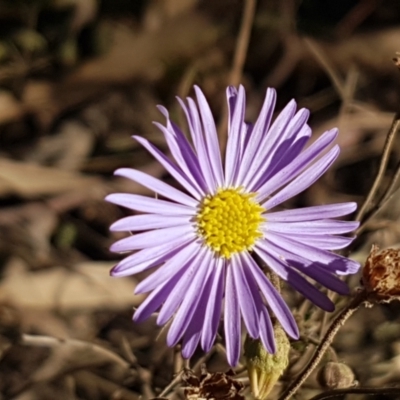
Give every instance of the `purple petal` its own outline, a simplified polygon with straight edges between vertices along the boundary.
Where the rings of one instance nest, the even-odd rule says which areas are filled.
[[[241,323],[239,301],[233,275],[232,265],[227,264],[227,270],[225,296],[224,324],[225,338],[228,364],[232,366],[232,367],[237,365],[240,356],[241,340]]]
[[[289,157],[292,154],[297,156],[299,151],[303,148],[311,132],[310,128],[305,124],[308,118],[309,114],[308,110],[301,109],[293,117],[288,124],[277,138],[273,148],[271,148],[270,152],[263,155],[262,167],[257,171],[247,185],[248,189],[251,191],[257,191],[259,187],[278,171],[287,165],[294,159]],[[298,144],[299,139],[303,139],[300,143],[301,145]]]
[[[182,345],[182,354],[184,358],[190,358],[193,354],[200,340],[204,327],[210,329],[210,326],[205,326],[205,315],[207,306],[210,300],[210,295],[214,280],[215,276],[215,265],[210,265],[209,270],[209,275],[207,281],[203,290],[200,294],[200,296],[197,308],[191,319],[190,323],[184,335]]]
[[[147,214],[143,215],[136,215],[125,217],[117,221],[110,226],[110,230],[114,232],[127,231],[133,232],[138,231],[148,230],[155,229],[168,228],[176,226],[187,225],[191,224],[192,217],[188,216],[171,216],[152,214]]]
[[[259,257],[267,264],[269,259],[267,258],[271,252],[272,254],[272,247],[271,250],[265,240],[260,240],[254,248],[254,250]],[[283,263],[277,263],[272,266],[269,267],[282,279],[286,281],[288,278],[289,273],[289,269],[287,265]]]
[[[340,152],[339,147],[336,145],[326,154],[322,157],[309,168],[307,169],[281,190],[266,201],[262,206],[269,210],[280,204],[290,198],[300,193],[309,187],[318,179],[323,175],[336,159]]]
[[[242,159],[238,176],[238,182],[239,184],[247,187],[248,184],[257,172],[262,167],[265,156],[270,150],[275,141],[278,136],[271,135],[270,125],[275,106],[276,98],[276,93],[274,89],[267,88],[263,105],[259,116],[252,130],[251,136]],[[276,134],[276,127],[280,125],[284,128],[288,122],[290,117],[293,116],[296,106],[293,100],[286,107],[278,117],[274,123],[274,129]]]
[[[273,231],[282,233],[307,234],[341,234],[351,232],[358,228],[360,222],[356,221],[349,221],[333,220],[327,219],[310,221],[292,222],[276,222],[270,221],[269,214],[266,213],[267,221],[262,228],[263,231]]]
[[[245,94],[243,86],[240,84],[238,93],[234,98],[234,106],[231,98],[230,100],[230,90],[235,90],[232,88],[227,88],[227,95],[229,108],[229,116],[230,114],[229,122],[228,137],[225,160],[225,184],[229,186],[233,184],[236,177],[236,172],[240,165],[241,153],[243,149],[243,141],[242,137],[247,129],[244,124],[245,102]]]
[[[285,223],[290,222],[312,221],[317,220],[340,217],[354,212],[357,208],[357,203],[353,202],[346,203],[342,203],[327,205],[314,206],[295,209],[272,212],[264,214],[268,222],[281,222]]]
[[[206,310],[204,318],[203,328],[201,340],[201,345],[204,351],[207,352],[211,349],[216,337],[221,313],[222,303],[224,288],[225,266],[225,261],[220,258],[216,258],[212,267],[212,275],[211,277],[212,285],[208,301],[207,300]]]
[[[176,311],[187,294],[192,282],[196,279],[196,275],[200,268],[199,268],[201,261],[204,256],[205,249],[203,246],[198,253],[193,256],[192,260],[188,262],[189,267],[182,276],[161,309],[157,321],[157,325],[164,325],[173,315]]]
[[[268,87],[262,108],[258,118],[253,128],[248,142],[248,146],[246,146],[241,162],[238,178],[238,184],[242,184],[243,179],[246,175],[250,175],[257,171],[253,164],[260,150],[261,141],[268,135],[268,131],[274,110],[276,99],[276,91]]]
[[[139,195],[122,193],[117,193],[106,196],[105,200],[114,204],[125,207],[132,210],[142,212],[161,214],[178,216],[187,215],[192,216],[195,212],[194,208],[178,204],[163,200],[155,199],[148,197]]]
[[[277,245],[270,241],[260,240],[257,244],[255,250],[258,254],[261,251],[273,254],[277,258],[283,261],[287,264],[297,269],[324,286],[340,294],[347,295],[349,290],[347,284],[336,277],[322,264],[310,261],[296,253],[292,253],[289,249]]]
[[[276,233],[269,232],[266,239],[274,243],[279,246],[289,248],[293,253],[297,253],[301,256],[314,262],[326,264],[327,269],[340,275],[352,274],[358,271],[360,264],[355,261],[327,251],[318,249],[318,248],[298,242],[283,235]]]
[[[162,304],[167,299],[177,280],[171,279],[166,284],[159,287],[150,294],[146,298],[137,309],[134,314],[133,319],[135,322],[139,323],[145,320],[151,316],[155,311],[159,309]]]
[[[198,86],[194,86],[194,88],[197,99],[199,105],[199,109],[203,125],[204,132],[206,141],[207,149],[210,156],[211,166],[218,186],[221,187],[224,182],[224,175],[223,173],[221,157],[217,131],[212,113],[208,103],[204,95],[201,90]]]
[[[208,190],[207,189],[202,175],[197,157],[185,138],[182,132],[179,140],[174,132],[180,130],[176,126],[174,131],[171,124],[168,119],[167,125],[171,127],[170,129],[157,122],[152,122],[156,127],[162,131],[166,140],[171,153],[179,167],[183,171],[184,175],[191,183],[195,187],[201,188],[204,193]]]
[[[295,339],[299,338],[299,332],[294,318],[290,310],[277,290],[273,286],[258,266],[250,256],[242,253],[248,257],[248,265],[269,306],[272,310],[282,326],[289,336]]]
[[[265,306],[261,313],[260,320],[260,338],[263,345],[265,349],[273,355],[276,351],[276,346],[274,334],[274,329],[268,312]]]
[[[314,162],[319,155],[329,146],[330,146],[337,136],[337,130],[332,130],[327,132],[285,167],[278,172],[262,186],[258,190],[257,200],[261,201],[269,196],[274,192],[297,176],[308,167],[312,168],[315,172],[317,169],[317,163]],[[315,164],[310,166],[313,162]],[[307,173],[308,170],[304,171]]]
[[[171,294],[172,291],[179,281],[183,272],[184,274],[189,267],[187,263],[180,272],[174,275],[167,281],[162,285],[161,285],[151,292],[144,301],[138,308],[134,314],[133,319],[136,322],[141,322],[148,318],[157,310],[158,310]]]
[[[227,103],[228,107],[228,133],[229,135],[232,127],[233,116],[237,101],[238,97],[238,90],[233,86],[228,86],[226,90]]]
[[[137,252],[125,258],[116,265],[111,272],[111,276],[118,277],[133,275],[158,265],[167,260],[182,249],[185,246],[189,244],[192,240],[183,241],[181,237],[172,242],[167,244],[151,247]]]
[[[249,144],[252,141],[251,136],[252,138],[253,125],[250,123],[244,122],[244,134],[243,150],[242,159],[243,157],[243,155],[247,148]],[[235,184],[239,186],[241,185],[240,181],[238,181],[238,177],[236,177],[235,182]],[[242,162],[241,160],[239,167],[238,165],[238,168],[241,168]]]
[[[290,268],[285,262],[271,254],[271,252],[265,252],[258,249],[257,254],[259,254],[265,263],[280,276],[280,271],[285,270],[285,276],[282,278],[289,283],[292,287],[319,307],[326,311],[333,311],[335,307],[331,300],[324,294],[317,289],[312,285],[298,273]]]
[[[203,308],[203,304],[199,306],[199,301],[207,283],[210,272],[210,263],[212,255],[210,251],[204,251],[202,258],[199,262],[196,273],[193,276],[192,281],[184,295],[182,302],[176,314],[173,319],[173,321],[167,335],[167,344],[171,347],[175,346],[184,334],[188,326],[198,307]]]
[[[206,186],[208,192],[213,192],[217,184],[212,169],[210,155],[208,152],[203,133],[200,118],[196,104],[191,98],[187,98],[188,106],[186,107],[185,103],[181,99],[177,98],[186,115],[194,146],[197,154],[200,167]]]
[[[277,173],[298,157],[311,137],[311,128],[306,124],[299,133],[297,137],[291,145],[288,144],[287,146],[283,145],[277,150],[272,159],[267,168],[266,166],[264,173],[260,173],[260,175],[256,182],[255,182],[253,191],[257,191]]]
[[[237,294],[242,316],[249,334],[254,339],[259,338],[259,318],[253,295],[250,289],[248,281],[243,271],[245,260],[234,254],[230,262],[232,263],[231,268],[233,272],[234,285],[237,290]]]
[[[264,347],[271,353],[275,353],[276,349],[273,326],[267,310],[262,299],[260,294],[259,289],[253,276],[249,268],[244,268],[244,272],[251,292],[258,312],[259,322],[259,335]]]
[[[298,233],[284,233],[285,237],[287,237],[302,243],[311,244],[316,247],[320,249],[327,250],[335,250],[344,248],[348,246],[354,239],[354,237],[336,236],[320,234]]]
[[[255,176],[261,169],[265,170],[264,167],[266,160],[269,156],[273,155],[275,150],[279,144],[283,135],[284,135],[288,125],[295,114],[296,108],[296,102],[292,99],[281,112],[272,125],[268,132],[265,132],[257,148],[255,148],[252,156],[252,160],[247,171],[241,168],[242,174],[239,178],[243,178],[240,182],[244,187],[249,187]]]
[[[178,190],[156,178],[155,178],[150,175],[140,171],[132,169],[126,168],[121,168],[114,172],[115,175],[122,176],[132,180],[169,199],[181,204],[191,207],[195,207],[198,205],[198,201]]]
[[[328,312],[332,312],[335,310],[335,306],[333,302],[323,293],[310,283],[307,280],[294,270],[290,269],[289,276],[287,281],[292,287],[317,306],[323,310]]]
[[[333,291],[341,295],[349,295],[349,288],[346,282],[342,281],[334,275],[327,271],[326,270],[323,265],[316,263],[306,266],[300,263],[293,263],[293,266],[328,289]]]
[[[182,357],[186,359],[191,358],[195,351],[199,343],[201,335],[201,322],[202,318],[195,313],[183,337],[182,344]]]
[[[189,178],[185,176],[179,168],[175,165],[158,149],[148,141],[148,140],[138,136],[133,136],[138,142],[150,152],[153,156],[171,175],[178,182],[188,191],[189,191],[194,198],[200,200],[204,194],[203,190],[198,184],[194,183],[192,184]]]
[[[203,176],[201,172],[199,161],[192,147],[183,133],[177,125],[170,120],[168,111],[163,106],[158,106],[159,110],[162,112],[166,119],[167,124],[165,133],[163,129],[163,131],[166,136],[166,140],[169,141],[170,149],[172,145],[176,149],[174,157],[182,169],[188,176],[192,176],[195,182],[196,182],[200,185],[204,192],[206,192],[206,187]]]
[[[135,294],[144,293],[149,292],[155,289],[176,274],[185,267],[188,262],[199,250],[199,244],[195,242],[192,242],[172,257],[161,266],[154,272],[138,284],[135,289]]]
[[[158,245],[162,245],[174,242],[179,238],[184,241],[196,238],[196,233],[191,225],[182,226],[153,230],[127,237],[116,242],[110,247],[110,251],[118,253],[152,247]]]

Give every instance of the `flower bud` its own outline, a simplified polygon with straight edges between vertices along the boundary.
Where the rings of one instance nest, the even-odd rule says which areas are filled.
[[[374,298],[375,300],[383,302],[389,302],[395,299],[400,299],[400,249],[393,249],[379,250],[378,246],[374,245],[364,267],[362,281],[369,296]]]
[[[323,388],[330,389],[339,389],[346,388],[354,386],[355,380],[354,374],[350,367],[343,363],[337,362],[328,362],[319,370],[318,375],[318,381]]]
[[[247,337],[244,347],[251,389],[256,399],[265,399],[272,389],[288,365],[290,345],[289,341],[284,331],[279,324],[274,324],[274,330],[276,349],[275,354],[269,353],[263,346],[260,340],[255,340]]]

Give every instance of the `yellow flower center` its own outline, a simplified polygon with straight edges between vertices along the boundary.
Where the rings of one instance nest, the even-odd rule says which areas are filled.
[[[258,203],[254,201],[255,193],[242,193],[241,188],[230,188],[228,189],[220,189],[215,195],[205,197],[200,205],[200,209],[196,217],[198,232],[208,246],[222,257],[230,258],[233,253],[251,249],[255,242],[262,234],[259,229],[261,224],[264,220],[261,213],[265,211]]]

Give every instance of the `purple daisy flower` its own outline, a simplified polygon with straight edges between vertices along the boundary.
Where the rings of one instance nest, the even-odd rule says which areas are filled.
[[[136,293],[150,293],[134,314],[134,321],[142,321],[158,310],[157,324],[163,325],[172,320],[167,337],[167,344],[172,347],[182,340],[182,355],[187,358],[191,357],[199,343],[205,352],[209,351],[215,340],[220,318],[223,310],[227,357],[230,365],[236,365],[240,356],[242,319],[251,338],[259,338],[270,353],[276,352],[270,315],[271,311],[291,338],[298,338],[299,332],[291,312],[279,293],[253,258],[256,254],[272,271],[323,310],[332,311],[334,306],[330,299],[309,282],[308,277],[339,294],[348,294],[348,286],[336,276],[355,273],[359,268],[359,263],[331,252],[345,247],[354,239],[341,235],[357,229],[359,223],[331,219],[352,213],[356,208],[355,202],[308,207],[299,209],[272,211],[280,204],[308,188],[330,167],[339,154],[339,146],[332,144],[337,135],[337,128],[328,131],[312,144],[305,148],[312,132],[307,124],[308,110],[302,109],[296,113],[296,104],[293,99],[271,124],[277,92],[268,88],[260,115],[253,126],[244,123],[245,103],[245,90],[241,85],[238,90],[232,87],[227,88],[229,111],[228,140],[224,165],[221,157],[216,128],[210,108],[201,90],[195,86],[196,99],[178,100],[186,116],[190,133],[190,141],[170,119],[166,108],[158,107],[166,119],[166,126],[155,123],[164,135],[174,162],[144,138],[135,136],[136,140],[146,148],[184,188],[186,193],[140,171],[132,169],[118,169],[115,174],[131,179],[166,199],[153,198],[132,194],[110,194],[106,200],[142,214],[122,218],[111,226],[112,231],[142,232],[118,241],[110,248],[115,252],[133,252],[113,268],[112,276],[127,276],[154,268],[154,272],[136,286]]]

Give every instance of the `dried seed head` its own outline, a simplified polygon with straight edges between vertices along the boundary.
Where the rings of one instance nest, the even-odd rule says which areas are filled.
[[[200,377],[198,377],[190,370],[185,370],[182,379],[186,384],[185,391],[185,396],[186,400],[245,400],[241,392],[243,388],[243,384],[233,378],[234,374],[231,370],[226,373],[209,373],[205,370],[203,370]]]
[[[350,367],[343,363],[337,362],[328,362],[319,370],[318,375],[318,381],[323,388],[330,389],[341,389],[350,387],[354,386],[355,382],[355,377],[353,372]]]
[[[378,246],[373,245],[371,252],[364,267],[362,281],[370,298],[380,302],[389,302],[396,299],[400,299],[400,249],[393,249],[379,250]]]

